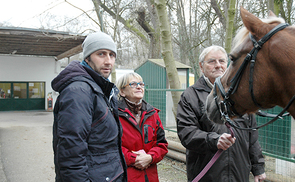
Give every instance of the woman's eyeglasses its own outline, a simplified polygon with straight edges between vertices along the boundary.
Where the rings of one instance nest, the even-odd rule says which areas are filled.
[[[123,88],[129,85],[131,88],[137,88],[139,85],[142,89],[143,88],[145,87],[145,83],[143,82],[134,82],[136,81],[132,82],[124,86]]]

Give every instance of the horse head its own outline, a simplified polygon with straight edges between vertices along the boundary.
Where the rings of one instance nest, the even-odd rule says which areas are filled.
[[[273,107],[276,105],[284,107],[295,93],[295,83],[293,79],[295,78],[295,53],[295,41],[294,28],[289,27],[285,24],[283,19],[276,17],[271,11],[267,19],[261,20],[257,17],[241,7],[240,12],[244,26],[237,34],[233,41],[233,47],[229,57],[231,62],[224,75],[220,78],[216,79],[214,88],[207,98],[206,107],[208,118],[217,123],[225,123],[222,119],[225,114],[231,118],[242,115],[246,113],[251,113],[255,112],[259,109],[265,109]],[[288,110],[294,118],[295,113],[295,107],[293,106]]]

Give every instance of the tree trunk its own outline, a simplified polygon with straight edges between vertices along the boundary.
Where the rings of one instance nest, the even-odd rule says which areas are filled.
[[[233,33],[234,25],[234,21],[236,9],[235,10],[236,0],[230,0],[227,18],[226,29],[225,47],[225,49],[228,54],[231,50],[231,45]]]
[[[180,89],[180,83],[177,70],[174,59],[172,50],[171,33],[170,23],[168,18],[166,5],[166,1],[164,0],[155,0],[155,5],[156,7],[159,20],[160,26],[162,49],[162,53],[165,64],[170,87],[172,89]],[[172,92],[173,108],[173,112],[176,117],[176,112],[178,101],[179,103],[180,96],[180,92]]]
[[[293,0],[287,0],[287,13],[286,17],[287,15],[287,20],[286,20],[291,26],[292,22],[291,23],[292,16],[291,18],[292,12],[292,8]]]
[[[278,16],[280,12],[280,8],[282,3],[282,0],[274,0],[274,13]]]
[[[159,23],[154,4],[154,0],[146,0],[147,5],[150,17],[151,17],[151,22],[153,26],[154,30],[153,34],[154,34],[151,41],[149,49],[149,58],[157,58],[155,59],[161,58],[161,51],[160,34]]]
[[[268,10],[272,10],[270,11],[274,12],[274,0],[268,0],[268,5],[267,3],[268,7]]]
[[[149,54],[149,58],[153,59],[157,59],[161,58],[160,53],[160,45],[159,32],[155,32],[158,30],[157,27],[157,22],[154,22],[153,24],[154,28],[152,28],[148,22],[146,20],[146,12],[145,8],[142,7],[137,10],[137,15],[138,13],[137,19],[136,19],[138,23],[148,35],[150,40]],[[153,14],[153,9],[149,9],[149,15],[152,17],[157,15]],[[148,1],[150,0],[146,0]],[[152,19],[153,21],[153,18]]]

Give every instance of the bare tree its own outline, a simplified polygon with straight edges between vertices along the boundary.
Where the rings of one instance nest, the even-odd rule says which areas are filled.
[[[198,60],[199,53],[203,48],[213,44],[224,46],[229,53],[231,40],[237,30],[243,25],[241,21],[238,8],[232,8],[242,6],[254,14],[261,18],[266,17],[269,10],[273,10],[273,12],[285,19],[289,24],[293,24],[295,18],[293,0],[230,0],[221,1],[215,0],[206,1],[192,0],[169,0],[167,6],[168,20],[171,27],[172,47],[174,59],[189,65],[192,67],[192,72],[197,76],[199,75]],[[84,10],[72,4],[65,0],[64,2],[81,10],[81,14],[74,17],[60,18],[62,17],[52,17],[49,21],[50,16],[43,16],[42,24],[44,29],[52,27],[62,30],[73,30],[82,33],[89,31],[97,31],[98,28],[111,34],[117,42],[119,51],[121,51],[118,55],[118,65],[123,65],[129,67],[135,64],[129,60],[138,60],[137,65],[149,58],[162,58],[163,54],[159,51],[164,49],[160,43],[162,39],[160,35],[159,20],[156,13],[156,8],[154,0],[111,0],[107,1],[99,0],[92,0],[94,7],[92,10]],[[82,26],[86,21],[91,22],[91,26]],[[53,23],[53,20],[59,21],[63,23]],[[76,25],[77,28],[69,28]],[[79,24],[83,28],[78,28]],[[49,8],[48,12],[53,8]]]
[[[172,42],[171,29],[169,21],[167,12],[166,1],[164,0],[155,0],[155,4],[160,24],[161,39],[162,47],[162,53],[165,64],[167,74],[169,82],[170,88],[173,89],[180,89],[180,83],[174,59],[172,49]],[[173,107],[173,111],[176,117],[176,110],[178,102],[180,98],[180,96],[179,92],[172,92]]]

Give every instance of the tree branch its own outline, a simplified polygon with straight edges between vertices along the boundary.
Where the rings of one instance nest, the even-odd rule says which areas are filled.
[[[118,16],[112,11],[104,4],[100,1],[102,0],[97,0],[102,8],[111,16],[115,19],[117,18],[119,22],[121,22],[125,27],[127,29],[131,32],[133,33],[142,39],[145,43],[149,44],[149,40],[136,28],[132,25],[130,24],[131,20],[127,20],[127,22],[125,19],[118,15]]]
[[[225,18],[223,14],[216,1],[217,0],[211,0],[211,5],[213,9],[214,9],[216,13],[219,18],[219,19],[225,29],[226,27]]]
[[[82,9],[70,3],[66,0],[65,1],[65,2],[74,7],[77,9],[81,10],[83,12],[96,24],[100,27],[100,26],[97,22],[97,21],[93,19],[90,15],[87,15],[89,14]]]

